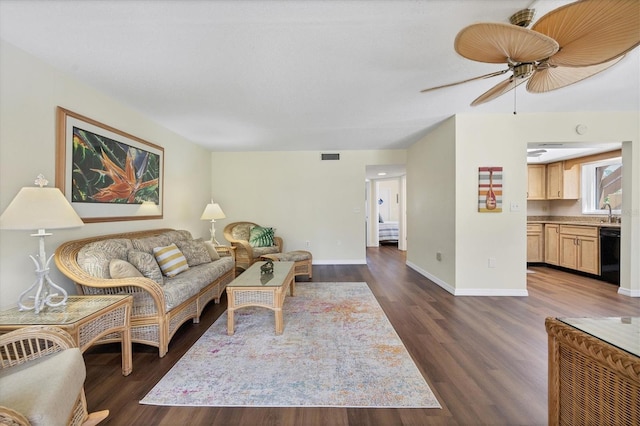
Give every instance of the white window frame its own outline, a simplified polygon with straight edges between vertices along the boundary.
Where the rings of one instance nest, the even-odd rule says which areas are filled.
[[[581,168],[581,184],[582,206],[582,214],[602,214],[609,215],[609,210],[595,205],[597,196],[596,192],[595,171],[597,167],[612,165],[617,164],[622,164],[622,157],[618,157],[605,160],[583,164]],[[613,209],[611,214],[621,214],[621,209]]]

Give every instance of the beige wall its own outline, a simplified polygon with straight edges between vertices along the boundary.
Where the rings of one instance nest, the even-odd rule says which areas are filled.
[[[406,150],[358,151],[336,151],[341,155],[339,161],[320,161],[321,153],[316,151],[262,152],[212,152],[213,184],[214,200],[220,204],[228,218],[216,222],[222,238],[222,228],[232,222],[245,220],[276,228],[276,233],[284,238],[286,250],[307,249],[313,252],[315,264],[353,264],[366,263],[365,240],[365,171],[366,165],[387,164],[404,164],[406,160]],[[310,248],[305,244],[310,241]]]
[[[133,230],[172,227],[189,230],[197,236],[208,237],[208,222],[198,220],[210,197],[211,183],[209,152],[142,116],[135,111],[65,75],[8,44],[1,42],[0,53],[0,212],[4,210],[22,186],[32,186],[37,175],[43,173],[53,187],[55,171],[55,112],[58,105],[164,147],[165,152],[164,205],[164,220],[117,222],[84,225],[81,229],[52,230],[53,235],[46,238],[47,254],[51,254],[61,242],[87,236]],[[31,285],[35,277],[33,264],[28,256],[37,252],[38,246],[37,239],[29,236],[29,232],[1,230],[0,235],[0,306],[13,305],[21,292]],[[75,293],[72,283],[59,273],[52,261],[54,281]]]
[[[450,118],[408,149],[407,164],[407,264],[420,272],[454,294],[456,282],[456,185],[456,141],[455,134],[456,118]],[[439,262],[436,258],[436,252],[443,254]]]

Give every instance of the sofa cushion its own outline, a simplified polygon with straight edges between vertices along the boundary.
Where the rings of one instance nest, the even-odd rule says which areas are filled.
[[[219,259],[220,259],[220,255],[211,241],[205,241],[205,246],[209,254],[211,261],[215,261]]]
[[[189,266],[185,257],[175,244],[172,243],[167,246],[154,248],[153,253],[160,268],[163,274],[169,277],[172,277],[187,270]]]
[[[152,254],[140,251],[133,250],[128,253],[128,261],[146,277],[154,281],[159,284],[163,285],[163,276],[154,256]]]
[[[32,425],[66,425],[84,383],[86,372],[84,361],[79,348],[71,348],[30,361],[17,366],[0,369],[0,405],[9,407],[25,416]]]
[[[186,240],[193,240],[193,238],[191,234],[188,230],[171,230],[162,234],[162,235],[167,237],[170,243],[173,242],[181,241]]]
[[[187,261],[189,267],[191,267],[210,262],[212,260],[203,240],[201,239],[180,240],[175,241],[175,245],[180,249]]]
[[[232,227],[231,234],[232,238],[236,240],[249,241],[250,233],[250,229],[253,225],[246,223],[242,223]]]
[[[154,248],[159,247],[166,246],[171,243],[170,238],[164,234],[157,235],[136,239],[131,240],[133,246],[136,250],[152,254]]]
[[[273,240],[274,234],[274,229],[269,227],[254,226],[250,230],[249,244],[253,247],[267,247],[275,245]]]
[[[201,290],[226,273],[235,268],[235,263],[231,256],[223,257],[216,261],[203,264],[190,268],[186,271],[174,277],[167,278],[163,288],[165,297],[166,309],[170,310],[178,306],[186,300],[194,296]]]
[[[268,254],[269,254],[279,253],[279,249],[278,246],[272,246],[268,247],[257,247],[253,249],[253,254],[254,258],[258,258],[263,255]]]
[[[80,249],[76,259],[78,264],[82,269],[93,277],[106,279],[110,278],[109,266],[111,259],[116,259],[127,260],[127,254],[131,247],[129,240],[121,239],[109,239],[94,242],[89,244]]]
[[[118,279],[137,277],[143,277],[143,275],[135,266],[128,262],[124,260],[118,259],[112,259],[109,264],[109,270],[111,278]]]

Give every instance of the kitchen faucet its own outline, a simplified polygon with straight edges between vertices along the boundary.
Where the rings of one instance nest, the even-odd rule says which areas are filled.
[[[612,211],[610,203],[608,201],[606,202],[605,202],[603,207],[607,207],[608,209],[608,223],[612,223]]]

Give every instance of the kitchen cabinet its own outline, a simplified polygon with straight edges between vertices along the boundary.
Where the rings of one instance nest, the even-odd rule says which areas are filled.
[[[544,262],[550,264],[555,265],[559,265],[559,248],[560,226],[559,224],[545,224],[544,229]]]
[[[542,200],[546,199],[546,165],[542,164],[527,165],[528,173],[528,177],[527,200]]]
[[[546,165],[546,199],[578,199],[580,194],[580,164],[575,164],[568,168],[564,161],[552,163]]]
[[[592,226],[560,225],[559,242],[559,265],[563,267],[569,268],[596,275],[599,275],[599,240],[598,227]]]
[[[543,262],[544,260],[543,249],[544,251],[544,245],[543,224],[527,224],[527,262]]]

